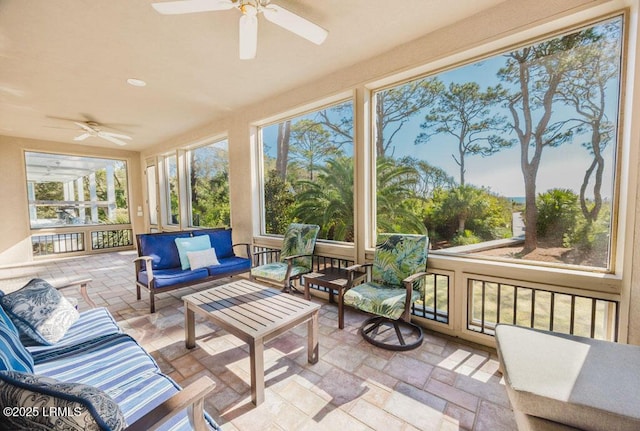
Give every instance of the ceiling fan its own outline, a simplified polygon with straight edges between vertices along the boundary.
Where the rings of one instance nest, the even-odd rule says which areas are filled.
[[[255,58],[257,46],[257,32],[258,24],[257,15],[262,13],[267,20],[318,45],[323,43],[328,34],[326,30],[308,20],[266,0],[180,0],[166,2],[152,3],[153,8],[161,14],[181,14],[211,11],[220,11],[236,8],[242,13],[239,24],[239,53],[240,59],[251,59]]]
[[[90,121],[82,122],[72,121],[85,132],[84,133],[74,138],[75,141],[82,141],[90,137],[98,137],[106,140],[121,146],[128,144],[122,139],[129,140],[133,139],[130,136],[118,133],[108,132],[101,130],[102,125],[95,121]]]

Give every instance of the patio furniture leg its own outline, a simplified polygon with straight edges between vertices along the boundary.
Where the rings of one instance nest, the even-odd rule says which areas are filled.
[[[312,318],[307,322],[308,330],[308,362],[314,364],[318,362],[319,356],[318,328],[319,322],[319,315],[318,310],[312,313]]]
[[[249,343],[250,349],[251,386],[252,396],[252,401],[255,406],[260,405],[264,400],[265,381],[264,370],[264,349],[263,340],[261,339],[255,339]]]
[[[185,308],[185,344],[186,348],[190,349],[195,347],[195,316],[193,310],[190,309],[188,305]]]
[[[155,300],[153,291],[150,290],[150,313],[155,313]]]
[[[343,302],[344,289],[341,288],[339,291],[338,298],[338,319],[339,329],[344,329],[344,309]]]

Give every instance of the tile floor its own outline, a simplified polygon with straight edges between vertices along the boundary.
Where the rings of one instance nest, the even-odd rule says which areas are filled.
[[[0,268],[0,291],[13,291],[35,276],[59,284],[71,280],[91,276],[90,293],[97,305],[107,307],[125,331],[135,338],[155,358],[162,370],[183,385],[205,374],[216,382],[215,393],[206,400],[206,409],[225,430],[258,431],[281,430],[303,431],[320,430],[358,431],[363,430],[407,431],[422,430],[442,430],[513,431],[516,426],[503,383],[499,374],[496,351],[426,331],[423,346],[410,352],[391,352],[374,347],[363,341],[357,332],[366,315],[348,309],[345,315],[345,330],[337,329],[337,306],[320,299],[313,299],[322,304],[320,319],[320,361],[313,365],[306,363],[306,325],[300,326],[265,345],[265,365],[266,381],[265,402],[256,408],[250,401],[248,346],[224,331],[201,319],[196,320],[197,347],[192,350],[185,349],[183,305],[179,297],[194,291],[188,288],[156,297],[157,313],[149,314],[148,300],[136,301],[132,260],[136,255],[134,251],[127,251],[64,259],[8,268]],[[64,294],[79,297],[74,289]]]

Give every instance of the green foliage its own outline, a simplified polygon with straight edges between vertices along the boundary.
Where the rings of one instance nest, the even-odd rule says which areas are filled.
[[[289,158],[295,163],[299,163],[307,173],[309,179],[313,179],[315,171],[322,165],[323,161],[326,157],[338,154],[340,150],[339,146],[335,145],[331,141],[331,133],[325,129],[323,125],[308,119],[303,119],[294,123],[291,127],[291,145],[289,149]]]
[[[536,200],[536,206],[538,210],[538,216],[536,228],[537,233],[540,239],[545,239],[551,243],[556,245],[561,246],[565,235],[571,235],[575,230],[580,209],[578,202],[578,197],[573,191],[566,189],[552,189],[544,193],[539,194]]]
[[[354,226],[353,222],[354,210],[353,203],[354,199],[353,194],[353,159],[345,156],[327,160],[326,164],[319,169],[319,173],[314,181],[302,180],[296,184],[296,188],[302,190],[296,194],[296,204],[293,212],[296,218],[304,223],[316,224],[321,226],[320,238],[339,241],[354,242]]]
[[[273,234],[280,234],[284,233],[288,225],[295,221],[293,212],[294,210],[295,196],[290,185],[280,177],[278,171],[274,169],[268,172],[264,187],[265,227],[266,233]]]
[[[435,191],[432,199],[427,206],[426,215],[426,223],[430,232],[435,232],[438,239],[453,241],[457,237],[462,239],[476,237],[484,241],[502,238],[510,236],[511,212],[511,205],[507,199],[494,195],[485,189],[467,185],[446,189],[439,189]]]
[[[392,158],[378,158],[376,170],[377,188],[377,232],[423,234],[427,233],[426,227],[419,216],[413,210],[412,200],[416,198],[413,192],[417,178],[417,170],[411,166],[399,164]]]
[[[573,248],[572,255],[573,263],[593,266],[598,267],[607,266],[610,240],[611,208],[610,203],[603,205],[598,217],[594,222],[590,223],[582,216],[578,217],[578,221],[574,230],[564,236],[564,246]]]
[[[471,231],[466,229],[461,233],[456,233],[451,242],[453,246],[461,246],[475,244],[482,242],[483,240],[477,236]]]
[[[190,185],[192,226],[215,227],[230,226],[230,218],[229,180],[228,169],[228,153],[225,140],[214,144],[198,148],[190,152],[191,156],[190,167]]]

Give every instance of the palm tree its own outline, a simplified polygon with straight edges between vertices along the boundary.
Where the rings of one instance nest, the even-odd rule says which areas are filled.
[[[354,238],[353,159],[348,157],[337,157],[328,160],[324,166],[319,169],[319,174],[314,181],[302,180],[297,182],[296,188],[300,190],[296,195],[297,204],[293,214],[304,223],[314,223],[321,226],[320,238],[351,242]],[[411,166],[396,164],[393,159],[379,158],[377,165],[377,224],[379,232],[406,233],[426,233],[426,228],[420,216],[411,209],[409,202],[418,198],[413,191],[418,172]]]
[[[353,185],[354,181],[353,170],[353,159],[348,157],[338,157],[327,160],[326,164],[319,169],[319,174],[314,181],[306,180],[298,181],[297,186],[301,191],[296,195],[297,205],[294,211],[296,217],[306,223],[314,223],[322,227],[319,237],[332,240],[354,242],[354,226]]]
[[[411,200],[420,199],[413,191],[418,180],[418,171],[411,166],[398,164],[392,158],[378,158],[376,172],[377,182],[377,218],[376,222],[378,232],[400,233],[415,233],[426,234],[426,228],[420,216],[414,212],[409,205]]]

